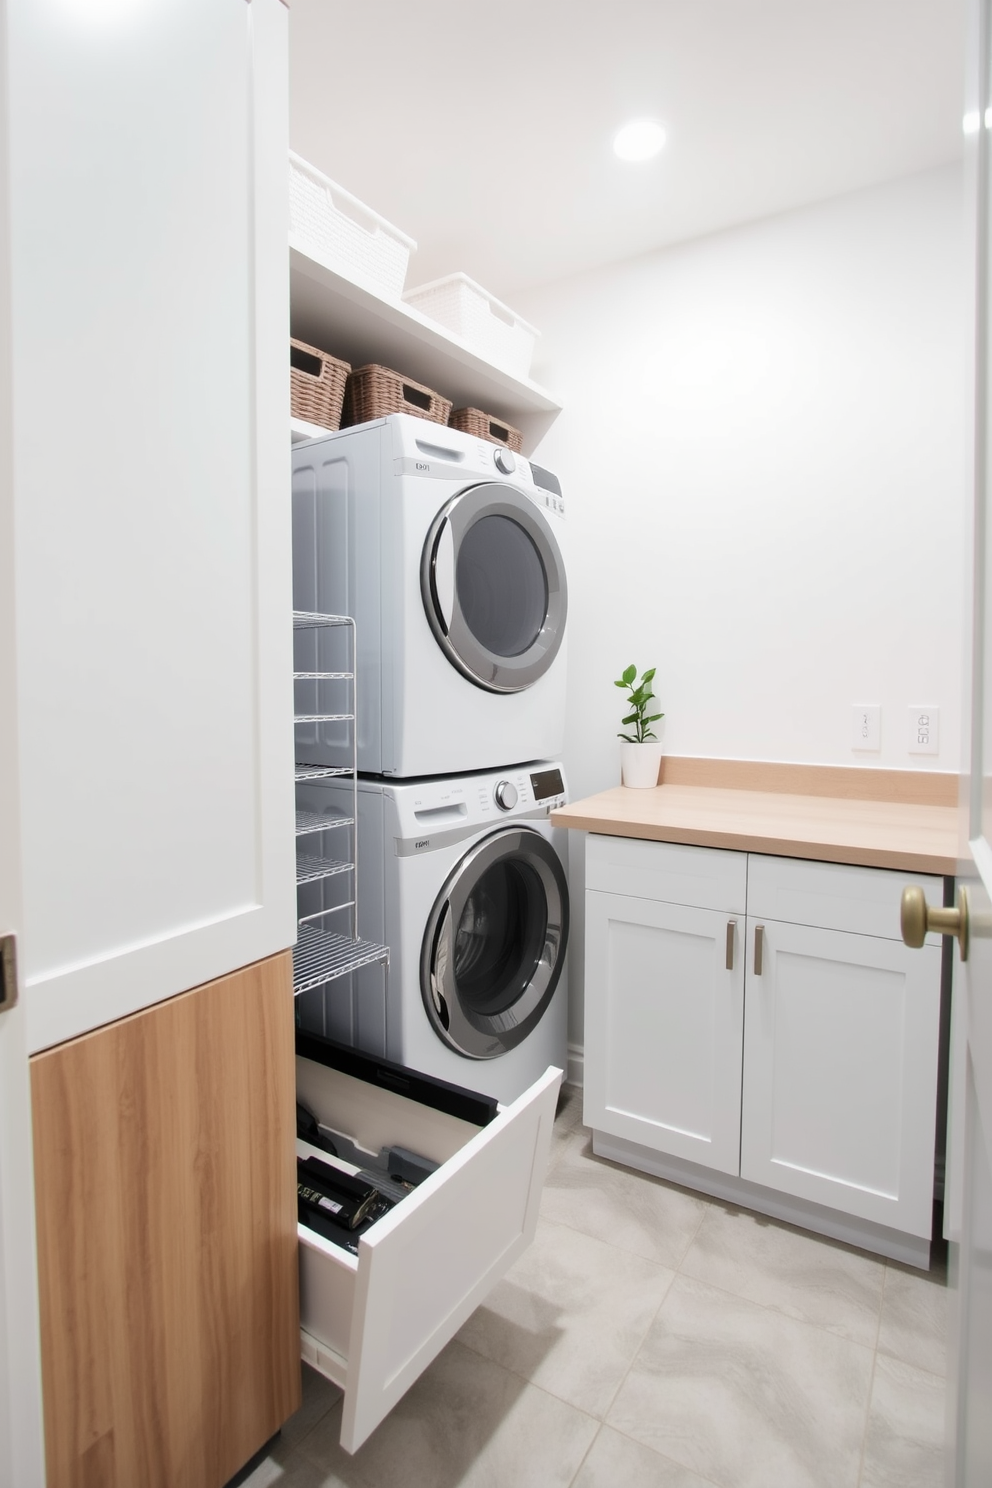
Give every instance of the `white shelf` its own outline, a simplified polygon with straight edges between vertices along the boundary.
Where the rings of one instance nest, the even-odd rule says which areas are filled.
[[[291,444],[295,445],[323,435],[330,431],[321,426],[291,416],[290,421]]]
[[[374,362],[384,364],[427,385],[459,406],[477,406],[522,428],[530,415],[543,415],[530,432],[541,434],[563,406],[551,393],[529,380],[522,380],[491,365],[456,336],[402,302],[383,300],[312,256],[290,238],[291,319],[293,336],[358,366]]]
[[[301,924],[298,933],[298,941],[293,953],[293,983],[295,995],[321,986],[362,966],[383,962],[388,964],[389,956],[388,948],[362,940],[353,940],[343,936],[320,930],[306,924]]]

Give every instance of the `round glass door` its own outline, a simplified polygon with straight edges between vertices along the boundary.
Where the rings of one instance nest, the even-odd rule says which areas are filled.
[[[501,483],[487,483],[464,491],[447,502],[433,522],[424,547],[421,568],[422,595],[428,619],[435,636],[451,663],[475,684],[493,692],[516,692],[531,686],[549,669],[561,645],[567,612],[567,589],[561,551],[549,524],[534,502],[521,492]]]
[[[444,1043],[465,1057],[485,1059],[499,1056],[523,1041],[538,1023],[551,1000],[560,977],[568,932],[567,886],[559,858],[546,838],[531,828],[507,828],[479,842],[458,864],[437,898],[425,932],[421,962],[421,993],[432,1027]]]

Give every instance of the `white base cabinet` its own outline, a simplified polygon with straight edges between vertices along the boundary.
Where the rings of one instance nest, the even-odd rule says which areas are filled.
[[[587,842],[585,1121],[618,1157],[617,1142],[664,1156],[664,1166],[642,1164],[693,1186],[695,1172],[726,1176],[694,1185],[884,1251],[923,1264],[931,1232],[940,1016],[940,939],[932,935],[921,952],[908,950],[899,938],[899,897],[906,882],[922,883],[930,902],[941,903],[943,880],[879,870],[592,835]],[[831,1212],[845,1217],[841,1227],[829,1223]]]
[[[351,1134],[357,1146],[373,1155],[385,1146],[402,1145],[439,1164],[438,1169],[358,1239],[357,1255],[303,1224],[299,1224],[302,1358],[345,1390],[341,1442],[347,1452],[356,1451],[534,1238],[562,1072],[552,1067],[521,1096],[481,1128],[456,1112],[443,1096],[455,1088],[417,1076],[405,1082],[399,1068],[347,1052],[357,1074],[320,1061],[322,1040],[307,1036],[297,1048],[297,1097],[322,1125]],[[319,1150],[298,1141],[298,1156],[323,1156]],[[429,1103],[429,1085],[440,1091],[440,1105]],[[299,1056],[305,1046],[314,1057]]]

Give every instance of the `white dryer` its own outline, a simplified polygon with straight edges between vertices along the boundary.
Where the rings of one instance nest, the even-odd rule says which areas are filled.
[[[365,773],[403,777],[439,775],[558,755],[563,743],[567,593],[564,551],[564,503],[556,477],[499,445],[407,415],[394,415],[301,444],[293,452],[294,605],[297,610],[353,615],[358,628],[358,768]],[[343,740],[338,724],[322,722],[297,733],[298,757],[327,765],[339,762]]]
[[[468,1086],[506,1103],[518,1097],[550,1065],[566,1069],[567,990],[563,973],[569,922],[567,879],[554,838],[565,838],[548,821],[549,812],[566,801],[561,765],[540,762],[491,772],[411,781],[361,780],[358,786],[358,882],[360,935],[391,947],[388,976],[374,966],[297,1000],[301,1024],[315,1032],[459,1086]],[[300,786],[300,805],[336,821],[351,808],[350,789],[328,780]],[[326,928],[334,930],[333,896],[346,894],[345,884],[332,879],[313,886],[300,905],[304,915],[327,913]]]

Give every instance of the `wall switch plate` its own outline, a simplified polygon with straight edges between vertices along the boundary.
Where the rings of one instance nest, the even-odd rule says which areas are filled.
[[[880,705],[854,705],[852,709],[852,749],[863,751],[880,751],[880,720],[881,710]]]
[[[939,755],[939,707],[912,705],[908,711],[908,752],[916,754]]]

